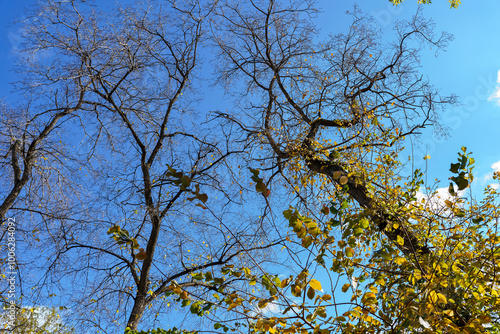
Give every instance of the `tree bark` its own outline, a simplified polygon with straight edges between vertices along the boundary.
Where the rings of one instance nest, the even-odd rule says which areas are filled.
[[[410,256],[417,254],[428,254],[430,251],[427,246],[421,244],[415,236],[404,227],[404,223],[399,219],[387,213],[382,209],[378,207],[376,203],[369,195],[367,190],[360,181],[347,174],[340,164],[324,160],[307,160],[309,169],[315,172],[325,175],[338,184],[338,179],[333,176],[333,172],[340,172],[342,176],[348,177],[347,185],[347,193],[362,207],[368,209],[372,212],[371,217],[373,222],[377,225],[378,229],[386,235],[394,244],[398,246],[405,255]],[[397,241],[398,236],[404,239],[404,244],[400,245]],[[398,223],[396,228],[392,228],[392,223]]]

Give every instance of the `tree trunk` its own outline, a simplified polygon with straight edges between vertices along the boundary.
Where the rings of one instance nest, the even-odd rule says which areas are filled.
[[[371,219],[377,224],[378,229],[386,235],[394,244],[398,246],[405,255],[409,256],[417,254],[426,254],[431,253],[427,246],[421,245],[416,237],[411,232],[407,230],[397,217],[391,215],[378,208],[374,200],[370,198],[368,192],[362,183],[352,177],[348,177],[347,185],[348,187],[347,193],[362,207],[372,211]],[[345,170],[337,163],[321,160],[307,160],[308,166],[312,171],[328,176],[332,180],[338,183],[338,179],[334,178],[333,172],[341,172],[341,175],[347,177]],[[397,241],[398,236],[404,238],[404,244],[400,245]],[[387,228],[387,226],[391,226],[393,222],[397,222],[398,228]]]

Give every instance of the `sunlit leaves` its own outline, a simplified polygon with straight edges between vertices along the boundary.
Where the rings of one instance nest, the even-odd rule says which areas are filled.
[[[466,148],[462,146],[462,151],[463,152],[459,153],[458,163],[451,164],[450,171],[454,174],[458,174],[450,178],[458,187],[459,191],[463,190],[469,186],[469,184],[473,179],[472,172],[473,168],[474,160],[470,155],[470,153],[466,153]],[[450,194],[455,195],[452,184],[450,184]]]
[[[317,280],[315,279],[311,279],[309,283],[310,287],[315,290],[322,290],[322,288],[321,283]]]
[[[333,319],[352,331],[368,328],[384,328],[384,322],[405,330],[452,329],[460,334],[460,319],[468,319],[465,326],[468,331],[484,333],[488,318],[467,317],[468,312],[482,315],[486,306],[500,308],[496,300],[498,293],[487,284],[487,277],[482,271],[494,270],[495,266],[479,261],[488,244],[495,248],[500,244],[500,238],[490,228],[487,236],[477,225],[484,226],[484,210],[493,210],[491,198],[479,206],[466,203],[464,199],[456,195],[442,201],[450,216],[441,216],[430,207],[416,202],[416,193],[422,184],[422,173],[416,170],[414,176],[405,182],[405,187],[389,187],[395,184],[387,183],[387,202],[381,202],[402,217],[385,228],[391,233],[402,226],[419,238],[425,238],[427,243],[434,246],[431,254],[408,256],[402,252],[400,247],[405,247],[407,241],[403,234],[394,236],[394,240],[381,239],[369,217],[369,213],[351,206],[341,196],[326,209],[324,204],[317,209],[324,215],[331,217],[326,226],[291,207],[283,213],[291,229],[301,241],[302,246],[319,255],[326,250],[332,260],[329,271],[349,276],[352,282],[341,284],[338,292],[350,293],[351,302],[361,304],[365,309],[356,307]],[[289,286],[289,293],[296,297],[305,297],[312,301],[324,301],[312,285],[307,286],[298,277],[282,283],[282,288]],[[450,169],[461,179],[466,179],[468,188],[473,179],[472,168],[474,161],[464,148],[459,156],[459,163]],[[381,158],[380,174],[385,173],[386,180],[393,176],[385,167],[394,157]],[[324,310],[318,306],[308,316],[308,321],[317,321]],[[342,239],[332,242],[336,239],[331,233],[337,229],[342,231]],[[313,277],[309,282],[319,281],[319,277]],[[318,227],[321,233],[310,233]],[[464,186],[454,183],[458,190]],[[498,217],[498,210],[492,215]],[[471,307],[464,309],[465,303]],[[328,305],[325,309],[328,315]]]
[[[188,197],[187,200],[192,201],[197,199],[202,203],[197,203],[194,205],[201,207],[202,209],[206,209],[205,203],[206,203],[208,199],[208,195],[200,192],[200,188],[198,184],[195,185],[195,189],[189,188],[192,181],[190,177],[170,166],[167,166],[167,171],[166,176],[172,178],[172,182],[176,185],[183,191],[189,192],[195,196],[193,197]]]
[[[450,8],[458,8],[461,3],[461,0],[448,0],[448,1],[450,4]],[[397,5],[401,4],[404,0],[389,0],[392,4]],[[418,0],[417,2],[420,4],[430,4],[431,2],[431,0]]]
[[[171,329],[163,329],[161,328],[148,330],[146,331],[142,330],[140,331],[136,330],[132,330],[128,327],[127,327],[124,334],[196,334],[199,332],[195,331],[191,331],[183,330],[178,329],[175,327]]]
[[[122,245],[124,244],[128,245],[133,249],[138,249],[139,245],[137,241],[134,237],[131,237],[127,229],[122,229],[119,225],[115,225],[108,229],[107,233],[108,235],[112,235],[112,238],[116,241],[118,245]]]
[[[255,183],[255,187],[256,191],[261,193],[265,196],[263,197],[267,197],[270,195],[271,191],[267,187],[262,178],[259,177],[259,171],[255,169],[251,168],[249,168],[249,169],[252,174],[252,179]]]

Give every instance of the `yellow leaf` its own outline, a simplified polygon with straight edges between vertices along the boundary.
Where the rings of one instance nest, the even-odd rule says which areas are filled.
[[[314,289],[315,290],[322,290],[322,288],[321,284],[318,280],[312,279],[309,283],[310,287]]]
[[[450,317],[453,317],[454,313],[454,311],[452,310],[447,310],[443,311],[444,314]]]
[[[345,251],[346,256],[349,257],[353,257],[355,254],[354,249],[350,248],[352,247],[347,247]]]
[[[296,285],[293,288],[294,296],[299,297],[300,297],[301,293],[301,289],[300,286]]]
[[[375,282],[377,284],[383,286],[385,285],[385,281],[382,277],[378,277]]]
[[[487,315],[483,314],[478,317],[479,321],[484,324],[489,323],[491,322],[491,318]]]
[[[368,292],[364,294],[362,298],[362,303],[366,305],[368,304],[372,304],[376,302],[376,295],[372,292]]]
[[[447,299],[443,294],[439,293],[437,295],[440,302],[444,304],[446,304],[447,303]]]
[[[432,303],[436,303],[437,302],[439,298],[438,299],[438,294],[434,291],[430,291],[429,296]]]

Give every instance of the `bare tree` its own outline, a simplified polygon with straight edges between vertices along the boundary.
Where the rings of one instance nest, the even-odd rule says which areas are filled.
[[[26,77],[19,87],[44,97],[43,104],[48,111],[40,113],[45,118],[53,114],[47,130],[30,141],[37,153],[24,153],[24,167],[41,159],[41,175],[21,174],[15,158],[28,141],[24,138],[22,143],[8,139],[23,137],[13,129],[31,126],[39,108],[25,108],[25,123],[13,122],[5,111],[5,147],[10,147],[11,156],[5,157],[4,168],[11,167],[10,178],[18,188],[18,178],[33,186],[25,189],[22,198],[18,190],[5,200],[5,213],[19,217],[19,228],[26,232],[19,246],[19,272],[24,273],[22,294],[26,302],[35,303],[60,296],[56,303],[67,305],[81,328],[95,327],[105,332],[115,332],[126,325],[134,330],[145,317],[151,322],[169,312],[167,307],[169,288],[173,282],[189,294],[203,295],[214,289],[196,281],[191,274],[200,270],[212,271],[225,265],[239,263],[251,252],[257,259],[259,251],[278,243],[264,228],[264,218],[248,219],[244,211],[236,211],[248,187],[241,184],[233,156],[248,155],[245,145],[234,148],[233,141],[239,139],[224,128],[214,132],[217,122],[208,121],[206,112],[197,111],[195,76],[204,32],[202,27],[216,4],[193,1],[184,3],[152,1],[114,8],[114,12],[102,11],[83,1],[48,1],[40,4],[24,23],[26,42],[20,62]],[[71,116],[63,126],[56,126],[56,121],[67,115]],[[214,305],[207,304],[198,306],[202,315]],[[237,280],[219,283],[225,285],[238,284]],[[49,140],[48,135],[53,128],[58,130]],[[33,59],[28,67],[25,59]],[[43,139],[45,146],[37,146]]]
[[[319,174],[334,184],[347,185],[349,194],[360,206],[370,211],[374,222],[393,241],[399,236],[407,239],[405,253],[429,251],[406,231],[403,225],[393,231],[384,228],[396,219],[396,214],[379,209],[389,202],[383,197],[384,187],[376,187],[370,178],[377,165],[376,160],[390,154],[405,137],[419,133],[420,129],[433,125],[439,131],[436,112],[443,106],[454,102],[454,97],[441,97],[417,70],[419,50],[430,45],[438,50],[446,45],[451,37],[445,34],[439,38],[434,38],[431,24],[418,13],[409,23],[399,23],[396,28],[397,40],[391,44],[381,44],[379,28],[356,8],[352,11],[353,23],[346,33],[332,36],[326,41],[314,43],[316,31],[309,18],[315,15],[316,10],[311,1],[293,1],[289,4],[271,0],[252,2],[252,6],[246,6],[241,3],[226,3],[218,13],[220,19],[213,26],[216,45],[224,64],[219,70],[220,82],[227,83],[236,80],[245,80],[245,86],[236,88],[235,93],[241,93],[246,102],[241,112],[232,114],[220,112],[219,116],[239,125],[242,131],[248,134],[249,141],[267,147],[262,153],[266,168],[282,175],[292,187],[301,186],[300,181]],[[311,205],[316,194],[303,202]],[[242,119],[242,115],[252,115]],[[335,193],[335,187],[329,190]]]
[[[224,65],[219,68],[219,81],[231,89],[243,105],[236,113],[220,112],[219,116],[230,124],[236,124],[248,137],[248,142],[262,147],[260,160],[273,179],[283,179],[296,194],[298,205],[307,212],[319,212],[322,205],[328,208],[331,202],[341,201],[356,208],[353,217],[368,217],[372,225],[424,273],[431,248],[425,243],[426,232],[413,227],[404,203],[409,203],[413,195],[394,197],[394,189],[398,189],[403,176],[390,168],[398,168],[397,155],[406,137],[418,135],[425,127],[433,126],[439,133],[438,110],[455,102],[455,97],[442,97],[418,71],[420,51],[424,48],[439,50],[446,46],[451,37],[447,33],[435,38],[432,31],[433,25],[418,12],[411,21],[398,23],[396,27],[396,41],[388,44],[381,43],[380,32],[374,23],[356,8],[352,13],[353,22],[347,32],[318,43],[314,42],[317,32],[310,19],[317,12],[312,1],[286,1],[254,1],[248,6],[242,2],[227,2],[217,11],[218,19],[213,23],[214,45]],[[452,321],[458,326],[465,326],[468,320],[466,310],[460,309]],[[310,254],[305,265],[299,255],[295,256],[299,266],[307,270],[317,255]],[[299,310],[294,314],[308,324],[305,314]],[[310,245],[306,239],[302,239],[302,244]],[[318,222],[325,217],[315,216]],[[291,306],[281,305],[289,311]],[[233,82],[245,82],[237,86]]]
[[[15,123],[4,111],[3,146],[8,153],[1,162],[13,190],[6,195],[4,215],[21,215],[25,239],[19,269],[37,273],[24,276],[25,287],[38,287],[32,292],[23,291],[24,296],[34,303],[54,294],[63,295],[58,302],[70,304],[77,322],[111,333],[126,325],[135,330],[141,321],[151,323],[168,313],[169,294],[176,294],[184,306],[197,299],[190,312],[205,316],[210,311],[232,309],[233,292],[246,288],[241,282],[250,277],[236,275],[229,281],[215,276],[220,270],[231,271],[234,265],[255,268],[267,279],[264,260],[272,259],[271,247],[288,238],[272,208],[296,199],[302,208],[313,211],[330,200],[341,197],[343,188],[390,242],[398,244],[404,254],[417,260],[429,251],[421,235],[404,219],[387,190],[395,179],[382,177],[378,161],[394,159],[400,141],[427,126],[435,124],[440,106],[455,102],[453,97],[441,97],[418,71],[418,54],[423,47],[443,48],[450,36],[433,37],[430,23],[417,14],[412,21],[396,26],[397,42],[382,45],[376,25],[356,9],[352,12],[353,22],[347,33],[336,35],[323,42],[315,43],[317,32],[311,21],[317,11],[312,0],[281,2],[272,0],[219,2],[188,1],[184,3],[148,1],[102,11],[84,1],[46,1],[26,20],[26,45],[21,64],[30,59],[22,86],[30,94],[35,91],[40,105],[21,108],[25,121]],[[215,112],[211,120],[196,97],[200,57],[209,57],[202,44],[210,41],[216,54],[217,80],[236,96],[234,112]],[[265,172],[265,183],[252,168],[254,184],[249,187],[240,167],[258,167]],[[22,152],[24,169],[38,168],[40,174],[26,174],[26,182],[17,158]],[[289,247],[289,254],[302,268],[301,257]],[[245,322],[255,318],[250,311],[238,314]],[[225,304],[209,297],[216,291],[224,296]],[[68,120],[61,126],[57,125],[66,116]]]

